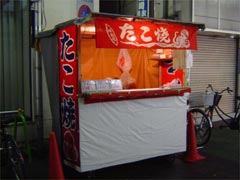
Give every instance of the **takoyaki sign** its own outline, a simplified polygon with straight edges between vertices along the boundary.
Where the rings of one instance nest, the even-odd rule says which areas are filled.
[[[99,48],[158,48],[181,49],[197,49],[197,41],[196,39],[197,27],[190,25],[183,25],[179,23],[173,23],[161,22],[155,23],[148,21],[128,21],[108,19],[100,18],[95,18],[96,34],[96,46]]]
[[[60,104],[60,113],[62,129],[63,147],[63,153],[64,159],[75,164],[80,165],[79,142],[79,124],[78,117],[79,119],[78,109],[78,71],[77,66],[78,68],[77,53],[77,27],[74,25],[58,30],[58,42],[59,64],[59,82]]]

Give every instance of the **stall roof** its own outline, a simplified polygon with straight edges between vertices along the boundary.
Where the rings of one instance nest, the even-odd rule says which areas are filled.
[[[175,24],[179,24],[187,26],[193,26],[197,27],[199,31],[203,31],[205,29],[205,25],[203,24],[197,23],[183,22],[174,20],[164,19],[158,19],[141,17],[126,15],[113,14],[103,13],[92,13],[88,16],[84,18],[76,18],[59,24],[55,26],[55,28],[51,30],[45,31],[38,33],[36,37],[39,38],[43,37],[50,36],[56,32],[57,30],[73,24],[77,24],[76,25],[85,23],[86,22],[94,19],[95,18],[106,18],[120,20],[135,22],[138,21],[154,23],[162,23]]]

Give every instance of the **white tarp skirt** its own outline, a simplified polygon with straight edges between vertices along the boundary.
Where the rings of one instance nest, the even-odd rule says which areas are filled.
[[[98,169],[111,166],[145,159],[153,157],[172,154],[186,151],[186,130],[187,96],[174,96],[172,97],[150,98],[146,99],[128,100],[88,104],[84,104],[82,99],[79,100],[80,140],[80,170],[81,172]]]

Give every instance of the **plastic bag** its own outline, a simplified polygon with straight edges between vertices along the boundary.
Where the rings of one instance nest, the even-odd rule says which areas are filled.
[[[120,49],[120,50],[117,61],[116,63],[119,68],[124,72],[125,71],[130,71],[132,67],[131,57],[130,56],[127,50],[128,49]]]
[[[128,49],[120,49],[120,50],[116,64],[121,69],[122,73],[120,78],[121,80],[123,89],[131,89],[136,88],[136,83],[135,79],[131,77],[130,72],[132,65],[131,58],[127,50]]]

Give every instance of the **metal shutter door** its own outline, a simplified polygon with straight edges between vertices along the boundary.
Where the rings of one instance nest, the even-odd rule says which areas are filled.
[[[191,89],[192,87],[192,92],[204,92],[208,84],[212,84],[216,90],[221,90],[229,86],[233,90],[235,90],[235,86],[236,78],[235,74],[236,68],[236,40],[234,39],[220,37],[206,36],[198,36],[198,50],[193,52],[193,67],[191,68],[190,79],[191,77],[190,83]],[[234,93],[231,95],[225,93],[221,101],[220,106],[225,112],[230,113],[234,111]]]

